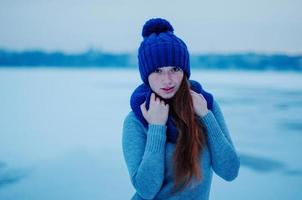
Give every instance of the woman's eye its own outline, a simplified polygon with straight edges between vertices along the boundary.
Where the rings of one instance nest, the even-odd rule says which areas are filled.
[[[154,73],[155,72],[156,73],[160,73],[162,71],[159,69],[155,69]]]
[[[181,68],[179,67],[175,67],[174,66],[173,71],[177,72],[181,70]]]

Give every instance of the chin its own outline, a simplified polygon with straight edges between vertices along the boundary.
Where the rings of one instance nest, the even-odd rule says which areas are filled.
[[[170,99],[174,97],[175,93],[170,93],[172,94],[160,94],[159,96],[163,98],[164,99]]]

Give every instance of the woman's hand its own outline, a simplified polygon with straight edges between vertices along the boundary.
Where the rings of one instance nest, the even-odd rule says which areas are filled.
[[[156,98],[154,93],[151,94],[149,110],[147,112],[145,105],[146,102],[142,103],[140,107],[143,115],[146,120],[149,124],[164,125],[166,124],[168,117],[169,109],[169,105],[162,101],[158,98]]]
[[[201,117],[205,116],[209,111],[207,107],[207,103],[206,99],[201,95],[203,94],[199,94],[192,90],[190,90],[193,102],[194,110],[197,115]]]

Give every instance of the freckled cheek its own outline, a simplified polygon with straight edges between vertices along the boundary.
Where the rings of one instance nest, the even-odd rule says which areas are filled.
[[[149,79],[149,83],[152,90],[156,92],[159,92],[160,90],[160,86],[161,88],[160,83],[160,78],[158,77],[153,77]]]
[[[180,82],[181,82],[183,78],[183,74],[179,74],[178,77],[177,75],[175,81]]]

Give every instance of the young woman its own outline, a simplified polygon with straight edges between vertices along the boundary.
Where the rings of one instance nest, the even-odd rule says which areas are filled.
[[[219,106],[211,94],[205,91],[198,82],[189,79],[190,75],[189,54],[185,43],[173,33],[173,28],[166,19],[157,18],[148,20],[144,25],[142,33],[144,39],[141,43],[138,53],[139,69],[143,83],[134,90],[130,102],[132,110],[124,120],[122,144],[124,156],[131,180],[136,192],[132,198],[136,200],[148,199],[165,200],[195,199],[202,200],[209,199],[210,190],[213,171],[219,176],[230,182],[237,177],[240,165],[239,158],[236,152]]]

